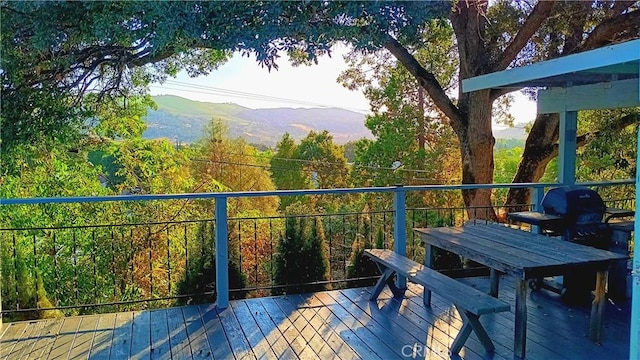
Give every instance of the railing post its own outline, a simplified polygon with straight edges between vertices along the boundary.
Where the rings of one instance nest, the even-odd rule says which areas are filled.
[[[637,320],[640,316],[640,247],[637,234],[640,227],[640,216],[637,215],[640,213],[640,167],[636,167],[635,200],[635,209],[636,215],[634,219],[635,237],[633,253],[631,276],[632,285],[631,308],[630,341],[630,359],[638,359],[640,356],[640,324]],[[637,135],[638,140],[636,158],[637,163],[640,158],[640,130]]]
[[[534,187],[532,191],[532,195],[533,211],[539,212],[543,212],[542,203],[542,202],[544,195],[544,188],[542,187]],[[531,232],[536,233],[541,233],[541,231],[540,227],[536,225],[532,225],[531,228]]]
[[[3,326],[2,306],[2,282],[0,281],[0,330],[2,330]],[[2,279],[2,268],[0,265],[0,280],[3,280]],[[1,260],[0,258],[0,262],[1,264]]]
[[[403,185],[398,185],[394,193],[394,251],[402,256],[406,256],[406,194],[402,186]],[[397,286],[402,289],[407,288],[406,278],[398,275],[397,280]]]
[[[217,304],[218,308],[224,309],[228,307],[229,299],[229,287],[228,264],[228,248],[227,225],[227,197],[217,197],[215,201],[215,243],[216,275],[216,282]]]

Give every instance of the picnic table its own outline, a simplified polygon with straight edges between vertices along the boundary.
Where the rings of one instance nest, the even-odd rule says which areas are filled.
[[[469,224],[461,227],[415,228],[426,248],[425,265],[430,267],[432,263],[431,250],[434,246],[457,254],[491,268],[490,294],[497,297],[499,285],[499,274],[503,273],[516,279],[515,327],[514,332],[514,355],[519,358],[524,358],[526,353],[527,301],[528,280],[543,277],[561,275],[568,270],[584,267],[597,271],[595,290],[595,298],[592,303],[589,333],[590,339],[598,344],[601,340],[605,303],[605,291],[608,269],[616,262],[627,258],[627,256],[521,230],[498,224],[483,224],[473,225]],[[431,294],[425,290],[425,302]]]

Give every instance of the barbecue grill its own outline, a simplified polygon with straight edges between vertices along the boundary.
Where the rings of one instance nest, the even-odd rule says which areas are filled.
[[[541,203],[545,214],[555,215],[563,218],[563,221],[555,224],[549,231],[555,234],[551,235],[561,235],[566,240],[602,249],[608,249],[610,240],[611,232],[608,226],[603,220],[606,207],[602,199],[597,192],[588,188],[579,186],[564,186],[550,189],[546,194]]]
[[[541,204],[547,219],[542,219],[538,216],[533,216],[529,213],[515,213],[509,217],[513,220],[527,222],[539,226],[545,234],[552,236],[562,236],[565,240],[602,249],[609,249],[611,231],[603,219],[606,207],[598,193],[588,188],[579,186],[565,186],[550,189],[545,195]],[[567,272],[563,277],[562,288],[549,287],[540,279],[531,283],[531,287],[535,289],[542,286],[559,292],[565,302],[580,303],[590,301],[590,294],[595,285],[595,270],[581,269]]]

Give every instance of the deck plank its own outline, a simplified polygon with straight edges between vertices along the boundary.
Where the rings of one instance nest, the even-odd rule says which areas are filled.
[[[463,324],[453,305],[434,293],[430,308],[422,304],[422,286],[409,283],[404,299],[396,300],[387,288],[376,301],[368,301],[373,287],[232,301],[229,308],[220,311],[215,304],[179,307],[168,309],[20,322],[5,325],[0,341],[0,358],[67,359],[81,358],[100,359],[166,359],[177,358],[222,359],[266,358],[291,359],[306,358],[356,359],[397,358],[406,357],[436,359],[448,359],[447,350]],[[589,306],[565,306],[556,294],[543,290],[528,293],[528,318],[527,357],[533,359],[559,359],[592,358],[623,359],[628,357],[629,329],[629,307],[607,303],[604,342],[600,345],[594,344],[585,336],[589,321]],[[494,354],[487,354],[475,335],[471,335],[459,355],[463,360],[504,360],[513,358],[513,312],[483,315],[480,319],[496,346]],[[507,279],[501,282],[500,299],[510,303],[515,301],[515,282]],[[460,279],[484,292],[488,289],[488,278]]]
[[[308,322],[316,331],[318,336],[319,336],[326,341],[326,346],[323,347],[320,354],[322,356],[327,355],[326,358],[349,359],[359,358],[352,348],[342,341],[339,336],[324,319],[318,307],[314,309],[315,316]]]
[[[231,307],[218,312],[219,317],[232,350],[236,358],[256,359],[256,356],[251,348],[242,328],[235,315]]]
[[[49,353],[57,335],[63,323],[63,319],[52,319],[44,321],[43,326],[39,333],[35,343],[30,353],[30,357],[34,359],[41,359],[46,358],[46,354]]]
[[[295,324],[300,332],[300,336],[307,342],[307,350],[301,354],[304,355],[314,356],[318,358],[339,357],[332,349],[331,346],[323,336],[319,335],[318,331],[323,328],[325,324],[319,326],[313,325],[318,323],[319,317],[316,310],[319,304],[312,296],[306,295],[290,295],[287,299],[298,309],[299,317]]]
[[[330,296],[329,293],[316,293],[317,298],[328,306],[334,314],[338,317],[362,339],[376,354],[385,359],[403,357],[402,352],[403,345],[408,345],[398,339],[377,323],[367,316],[361,318],[350,313],[347,307],[351,307],[351,303],[348,299],[342,298],[346,302],[337,301]],[[335,303],[331,304],[332,300]]]
[[[288,300],[289,296],[285,296],[281,297],[275,297],[270,299],[266,299],[265,302],[269,306],[274,306],[280,309],[283,318],[281,332],[297,356],[301,358],[306,358],[309,356],[307,348],[307,343],[301,333],[301,331],[305,325],[304,319],[299,320],[302,316],[298,308]],[[272,304],[268,304],[271,300]]]
[[[203,321],[205,331],[212,353],[214,359],[233,359],[233,353],[218,315],[217,308],[214,304],[209,304],[207,305],[200,305],[198,309]]]
[[[187,335],[185,323],[181,308],[170,308],[165,310],[167,313],[167,323],[170,336],[169,337],[172,359],[187,359],[192,356],[191,349]]]
[[[626,358],[628,354],[627,346],[620,346],[629,342],[629,332],[627,326],[628,320],[611,321],[621,311],[610,303],[606,304],[604,341],[601,345],[597,345],[590,341],[585,341],[588,328],[590,313],[590,306],[567,306],[560,301],[559,295],[551,293],[545,290],[530,293],[529,298],[535,301],[535,306],[530,306],[528,312],[527,343],[537,344],[546,350],[536,349],[536,353],[545,351],[558,356],[566,356],[562,354],[584,354],[589,357],[608,358]],[[509,302],[515,303],[515,297],[514,282],[507,278],[500,283],[505,291],[501,291],[500,297]],[[503,317],[511,314],[506,313],[496,318],[506,329],[511,326],[513,319]],[[480,288],[485,285],[485,279],[478,278],[474,279],[466,279],[465,281]],[[550,328],[555,336],[549,336]]]
[[[263,298],[261,301],[262,306],[269,315],[281,336],[276,342],[284,344],[280,345],[289,348],[296,357],[300,357],[304,352],[304,348],[306,344],[300,335],[300,332],[295,327],[291,321],[291,313],[292,309],[287,306],[284,307],[291,310],[289,311],[284,311],[275,298]],[[299,316],[297,313],[295,316]]]
[[[169,336],[169,332],[167,322],[167,312],[163,309],[159,309],[150,311],[150,335],[151,345],[150,354],[151,359],[171,359],[171,354]]]
[[[415,351],[420,347],[426,346],[425,341],[428,333],[427,330],[432,325],[425,322],[423,326],[419,327],[406,319],[398,310],[402,305],[400,302],[392,298],[388,299],[381,303],[368,301],[369,292],[366,298],[360,293],[343,291],[339,293],[328,293],[338,302],[347,303],[344,299],[348,299],[351,304],[345,309],[358,318],[367,318],[369,322],[375,322],[391,336],[396,337],[402,345],[400,349],[403,357],[408,353]],[[440,343],[431,356],[443,357],[447,356],[448,350],[444,344]]]
[[[112,342],[111,346],[110,359],[127,359],[130,355],[131,342],[132,334],[133,316],[133,312],[123,312],[116,315]]]
[[[19,339],[26,330],[28,322],[20,322],[4,324],[3,327],[6,327],[0,340],[0,359],[5,360],[11,354],[18,343],[15,339]]]
[[[247,301],[247,305],[258,326],[265,337],[276,357],[280,358],[293,359],[297,357],[293,350],[283,338],[283,335],[277,325],[273,320],[273,318],[264,306],[262,299],[251,299]]]
[[[110,359],[111,347],[114,332],[116,317],[117,313],[109,313],[107,314],[101,314],[99,318],[93,338],[91,348],[89,354],[89,359],[95,360]]]
[[[341,339],[356,351],[362,358],[371,359],[390,358],[384,355],[390,353],[381,348],[382,352],[378,352],[373,344],[368,344],[367,340],[363,340],[355,331],[361,331],[364,327],[358,326],[350,317],[340,318],[344,314],[342,310],[338,308],[338,304],[332,304],[333,300],[324,293],[316,293],[316,297],[326,305],[318,309],[322,311],[321,316],[326,317]]]
[[[205,326],[197,306],[186,306],[181,308],[185,322],[188,341],[191,347],[192,355],[192,359],[213,359],[211,348],[207,336]]]
[[[44,324],[44,322],[40,321],[33,321],[28,324],[20,339],[8,357],[12,359],[21,359],[26,358],[29,354],[35,342],[40,331]]]
[[[130,354],[130,359],[150,359],[151,340],[150,317],[151,311],[140,311],[138,312],[134,312],[133,317],[132,332],[132,336]]]
[[[48,359],[66,359],[72,345],[75,336],[80,325],[82,317],[69,317],[64,319],[60,330],[56,336],[55,341],[51,348],[51,352],[47,356]]]
[[[249,308],[247,301],[243,301],[241,302],[232,302],[230,305],[239,323],[242,324],[243,329],[248,342],[256,355],[261,358],[273,359],[277,357],[267,340],[264,334],[252,314],[253,310]]]
[[[427,337],[419,343],[429,349],[429,356],[435,356],[446,357],[449,349],[462,326],[462,321],[456,309],[449,303],[435,295],[432,298],[431,306],[427,309],[422,302],[422,297],[414,294],[407,293],[407,297],[402,302],[398,312],[408,321],[413,322],[417,325],[427,323]],[[492,354],[488,354],[483,346],[473,333],[463,346],[464,359],[483,359],[489,356],[493,359],[505,359],[513,357],[512,350],[504,345],[493,331],[487,330],[497,350]],[[480,320],[484,325],[486,329],[492,329],[492,317],[496,314],[486,314]],[[504,341],[513,342],[512,337]]]
[[[94,334],[99,321],[99,315],[89,315],[87,316],[83,316],[82,318],[68,356],[68,359],[75,359],[86,358],[91,348]]]

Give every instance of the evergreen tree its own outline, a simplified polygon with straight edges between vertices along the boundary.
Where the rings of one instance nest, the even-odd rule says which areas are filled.
[[[377,230],[376,237],[376,242],[372,245],[371,236],[371,223],[369,218],[365,217],[363,224],[363,234],[353,242],[349,262],[347,269],[347,279],[356,279],[347,281],[347,287],[359,287],[370,286],[376,283],[377,279],[374,277],[380,274],[377,265],[368,257],[364,255],[364,249],[371,249],[375,244],[375,248],[384,248],[384,235],[381,228]],[[358,280],[357,279],[369,277],[375,278]]]
[[[182,303],[189,303],[193,302],[198,303],[214,302],[216,298],[215,294],[216,270],[215,252],[214,251],[215,241],[213,223],[210,224],[204,223],[199,225],[196,238],[204,238],[203,247],[200,251],[192,251],[188,263],[188,267],[184,273],[184,277],[178,285],[178,294],[190,296],[183,298]],[[230,291],[229,299],[241,299],[246,297],[247,292],[243,290],[236,290],[246,288],[246,275],[242,273],[240,267],[233,259],[238,258],[230,255],[228,264],[229,286]]]
[[[326,290],[327,286],[323,283],[315,284],[317,282],[324,282],[328,280],[328,272],[329,266],[324,234],[321,221],[318,217],[310,224],[308,218],[296,216],[286,217],[285,233],[280,236],[275,258],[274,277],[275,284],[285,286],[273,289],[272,294],[312,292]]]

